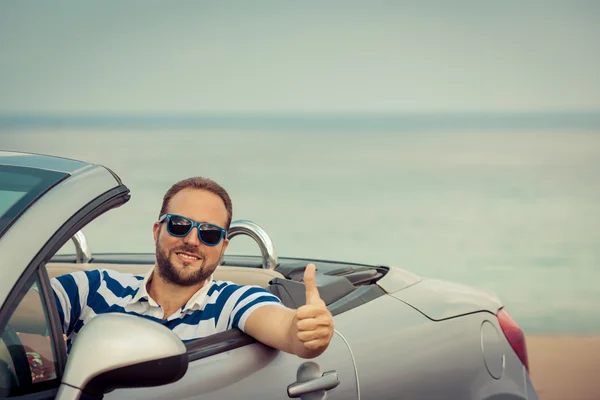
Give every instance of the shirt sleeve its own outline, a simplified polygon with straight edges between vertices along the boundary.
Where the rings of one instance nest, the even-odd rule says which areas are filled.
[[[236,290],[237,300],[230,315],[228,330],[229,329],[239,329],[245,332],[245,323],[250,314],[255,310],[266,305],[274,305],[283,306],[280,299],[262,287],[254,286],[241,286]]]
[[[94,283],[99,281],[100,275],[100,271],[79,271],[72,273],[63,275],[50,280],[63,330],[66,335],[70,335],[75,327],[80,318],[82,311],[86,306],[88,298],[95,291],[97,291],[97,287],[91,287]]]

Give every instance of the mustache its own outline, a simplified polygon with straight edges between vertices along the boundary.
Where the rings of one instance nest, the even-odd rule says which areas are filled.
[[[188,245],[184,245],[173,249],[172,250],[173,253],[179,252],[183,252],[187,253],[192,254],[199,257],[200,258],[204,259],[206,258],[204,253],[197,248],[198,247]]]

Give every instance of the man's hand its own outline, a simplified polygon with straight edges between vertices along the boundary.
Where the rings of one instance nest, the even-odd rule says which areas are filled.
[[[320,297],[316,286],[315,279],[316,270],[315,265],[309,264],[305,270],[304,279],[306,290],[306,304],[297,309],[267,304],[254,310],[247,318],[244,331],[259,341],[269,346],[307,359],[316,357],[323,353],[328,347],[334,332],[333,317]]]
[[[297,338],[303,345],[305,352],[315,357],[323,352],[328,347],[334,332],[334,325],[333,318],[326,306],[325,302],[321,299],[315,282],[316,268],[314,264],[308,264],[304,273],[304,281],[306,288],[306,305],[299,307],[296,311],[296,324]]]

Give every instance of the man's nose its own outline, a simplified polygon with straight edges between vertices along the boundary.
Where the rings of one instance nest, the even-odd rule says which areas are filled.
[[[188,234],[184,237],[184,243],[195,246],[200,246],[201,242],[199,239],[199,233],[197,228],[196,227],[192,227],[192,228]]]

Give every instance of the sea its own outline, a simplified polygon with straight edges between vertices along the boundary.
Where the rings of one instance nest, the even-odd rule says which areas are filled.
[[[50,154],[106,165],[120,176],[132,193],[129,203],[98,218],[84,230],[93,252],[153,252],[152,225],[158,214],[164,192],[175,182],[194,175],[215,179],[230,192],[234,207],[233,219],[252,220],[265,228],[273,239],[277,255],[398,266],[422,276],[476,286],[497,294],[526,334],[600,335],[600,113],[537,114],[447,115],[243,115],[181,116],[0,116],[0,149]],[[253,241],[246,237],[235,237],[228,250],[229,254],[261,254]],[[69,243],[60,252],[73,253]]]

